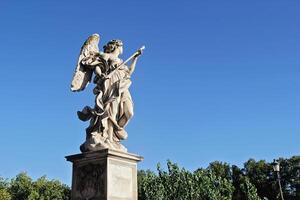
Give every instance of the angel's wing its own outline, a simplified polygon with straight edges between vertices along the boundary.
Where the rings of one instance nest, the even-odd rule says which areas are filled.
[[[97,34],[93,34],[86,40],[81,49],[77,64],[73,78],[71,84],[71,91],[75,92],[84,90],[87,85],[91,80],[92,75],[93,71],[90,69],[84,67],[81,63],[82,59],[86,58],[91,55],[97,53],[99,53],[99,49],[98,45],[100,38],[101,37]]]

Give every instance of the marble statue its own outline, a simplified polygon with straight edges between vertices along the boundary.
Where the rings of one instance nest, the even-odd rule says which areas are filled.
[[[92,108],[88,106],[84,107],[82,111],[77,112],[79,119],[83,121],[90,121],[89,125],[86,129],[86,140],[80,147],[80,151],[85,152],[106,149],[111,149],[126,152],[128,151],[120,142],[128,137],[128,135],[124,128],[133,116],[133,104],[129,89],[131,82],[130,78],[135,68],[138,58],[142,53],[145,47],[141,48],[125,61],[124,61],[118,57],[123,53],[123,44],[121,40],[110,40],[103,48],[103,52],[99,51],[98,45],[101,37],[97,34],[93,34],[86,40],[81,49],[71,86],[71,90],[75,92],[84,90],[88,83],[93,82],[95,85],[93,92],[95,96],[95,106]],[[130,65],[125,65],[130,62]]]

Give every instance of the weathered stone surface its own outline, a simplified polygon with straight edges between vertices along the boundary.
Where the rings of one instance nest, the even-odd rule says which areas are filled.
[[[73,163],[72,192],[71,196],[72,196],[71,200],[137,200],[137,163],[143,159],[142,157],[132,154],[108,149],[90,152],[68,156],[65,158],[69,161]]]
[[[125,128],[133,116],[133,103],[129,88],[131,84],[131,75],[133,74],[138,58],[142,53],[144,46],[141,48],[125,61],[118,57],[123,53],[123,42],[120,40],[110,40],[104,47],[103,52],[99,51],[98,45],[101,37],[97,34],[93,34],[86,40],[82,46],[71,85],[71,90],[75,92],[82,91],[91,82],[95,84],[93,92],[95,96],[95,104],[93,107],[85,106],[82,110],[77,112],[79,119],[83,121],[90,121],[89,126],[86,130],[86,140],[80,147],[81,152],[96,151],[107,148],[127,152],[127,149],[119,141],[127,139],[128,135]]]

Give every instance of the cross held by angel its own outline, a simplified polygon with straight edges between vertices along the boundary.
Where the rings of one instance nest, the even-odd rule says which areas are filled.
[[[95,85],[93,92],[95,96],[95,106],[92,108],[88,106],[84,107],[82,111],[77,112],[79,119],[83,121],[90,121],[89,125],[86,129],[86,141],[80,146],[80,150],[83,152],[99,150],[108,148],[126,152],[127,150],[120,142],[128,137],[128,135],[124,128],[133,116],[133,102],[129,90],[131,83],[130,77],[134,71],[138,57],[141,55],[145,47],[143,46],[129,58],[125,61],[124,61],[118,57],[123,53],[123,44],[121,40],[110,40],[103,48],[103,52],[99,51],[98,45],[101,37],[97,34],[93,34],[86,40],[81,49],[71,86],[71,90],[75,92],[84,90],[88,83],[93,82]],[[131,61],[129,66],[125,65]]]

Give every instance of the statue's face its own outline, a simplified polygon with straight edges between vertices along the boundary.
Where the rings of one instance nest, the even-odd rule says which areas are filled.
[[[118,47],[119,51],[120,56],[123,52],[123,46],[120,46]]]

